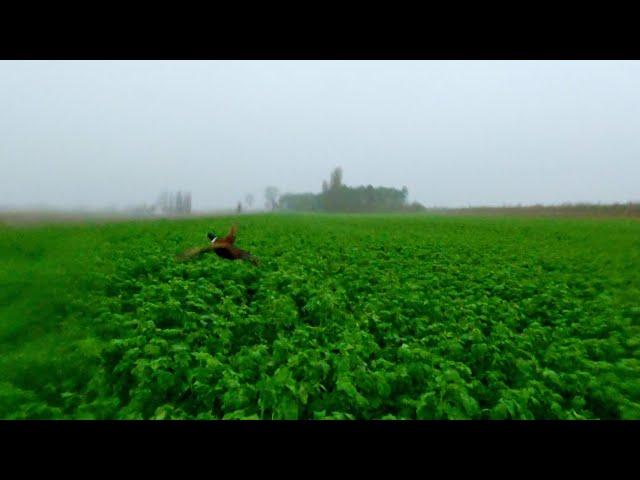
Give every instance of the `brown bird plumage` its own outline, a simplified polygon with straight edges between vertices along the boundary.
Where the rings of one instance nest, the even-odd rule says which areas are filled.
[[[216,253],[219,257],[230,260],[247,260],[257,266],[259,263],[258,259],[250,254],[250,253],[239,248],[234,245],[237,231],[237,226],[233,225],[226,237],[219,239],[212,233],[207,234],[211,241],[210,244],[204,247],[198,247],[190,249],[182,253],[179,257],[182,260],[187,260],[198,257],[204,254],[212,252]]]

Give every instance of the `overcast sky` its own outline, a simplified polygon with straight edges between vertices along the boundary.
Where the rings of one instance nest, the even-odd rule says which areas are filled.
[[[0,61],[0,206],[102,207],[154,203],[162,189],[191,191],[194,210],[232,207],[251,192],[262,207],[264,187],[274,184],[283,192],[318,192],[334,166],[342,166],[346,185],[408,186],[410,198],[429,206],[456,206],[580,202],[640,201],[640,61],[4,61]]]

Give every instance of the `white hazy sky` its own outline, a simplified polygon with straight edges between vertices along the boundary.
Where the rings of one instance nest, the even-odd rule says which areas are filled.
[[[283,192],[318,192],[334,166],[343,166],[345,184],[408,187],[411,199],[429,206],[453,206],[580,202],[640,201],[640,62],[634,61],[0,61],[0,208],[45,205],[56,207],[117,207],[154,202],[163,189],[192,191],[194,209],[231,208],[249,192],[261,207],[265,186],[275,185]]]

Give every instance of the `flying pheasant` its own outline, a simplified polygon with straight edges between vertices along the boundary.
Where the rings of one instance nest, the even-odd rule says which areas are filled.
[[[190,249],[182,253],[179,257],[183,260],[194,258],[206,253],[214,252],[220,257],[230,260],[247,260],[258,266],[258,259],[249,253],[233,245],[236,238],[237,226],[233,225],[226,237],[219,239],[213,232],[209,232],[207,236],[211,243],[204,247],[198,247]]]

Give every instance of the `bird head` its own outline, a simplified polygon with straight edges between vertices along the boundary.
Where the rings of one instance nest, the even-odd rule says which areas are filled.
[[[214,243],[217,238],[214,232],[208,232],[207,236],[211,243]]]

